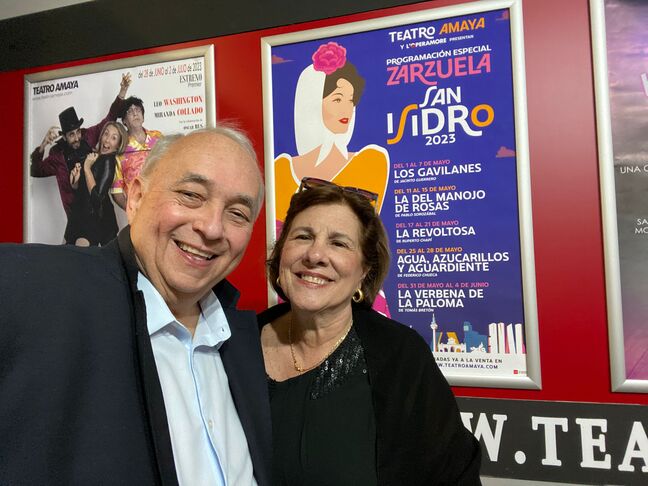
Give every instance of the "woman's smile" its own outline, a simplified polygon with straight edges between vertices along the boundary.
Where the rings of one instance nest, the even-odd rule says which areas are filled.
[[[351,208],[343,204],[320,204],[304,210],[295,217],[282,251],[279,273],[282,289],[294,308],[314,312],[337,310],[350,306],[352,295],[361,284],[364,274],[361,246],[361,225]]]

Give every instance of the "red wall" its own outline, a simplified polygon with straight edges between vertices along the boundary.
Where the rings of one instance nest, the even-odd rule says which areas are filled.
[[[455,388],[457,395],[502,398],[648,404],[648,394],[610,393],[610,382],[596,135],[588,0],[525,0],[523,7],[535,254],[542,378],[543,389],[538,391],[469,388]],[[208,39],[202,41],[88,60],[84,63],[131,56],[208,43],[214,43],[218,118],[237,120],[248,131],[262,161],[263,141],[260,38],[264,36],[454,4],[462,2],[445,0],[261,31]],[[36,70],[0,73],[0,90],[2,94],[3,176],[0,180],[0,205],[3,216],[0,228],[0,241],[22,242],[23,130],[23,75]],[[265,256],[265,221],[263,213],[257,223],[248,252],[232,279],[242,292],[241,306],[259,310],[265,307],[266,297],[263,264]],[[74,65],[70,63],[42,68],[46,70]]]

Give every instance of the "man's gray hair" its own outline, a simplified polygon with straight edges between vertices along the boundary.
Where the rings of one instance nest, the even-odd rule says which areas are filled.
[[[193,131],[186,134],[172,134],[160,138],[151,151],[144,164],[139,175],[146,181],[153,171],[158,161],[165,156],[168,151],[174,144],[188,135],[203,133],[225,136],[233,141],[249,155],[257,168],[260,187],[256,202],[255,213],[255,217],[259,215],[260,210],[263,203],[265,192],[262,175],[253,145],[247,135],[240,129],[232,125],[222,123],[217,126],[212,128],[206,128]]]

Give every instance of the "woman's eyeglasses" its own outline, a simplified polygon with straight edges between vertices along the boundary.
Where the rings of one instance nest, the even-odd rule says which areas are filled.
[[[318,187],[336,187],[344,191],[360,195],[368,199],[374,206],[378,199],[378,194],[361,188],[345,186],[340,186],[332,182],[322,179],[311,177],[303,177],[298,192]]]

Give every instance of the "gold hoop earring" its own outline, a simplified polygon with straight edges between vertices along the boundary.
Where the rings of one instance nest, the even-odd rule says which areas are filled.
[[[362,302],[364,299],[364,294],[361,288],[357,288],[352,297],[353,302],[358,303]]]

